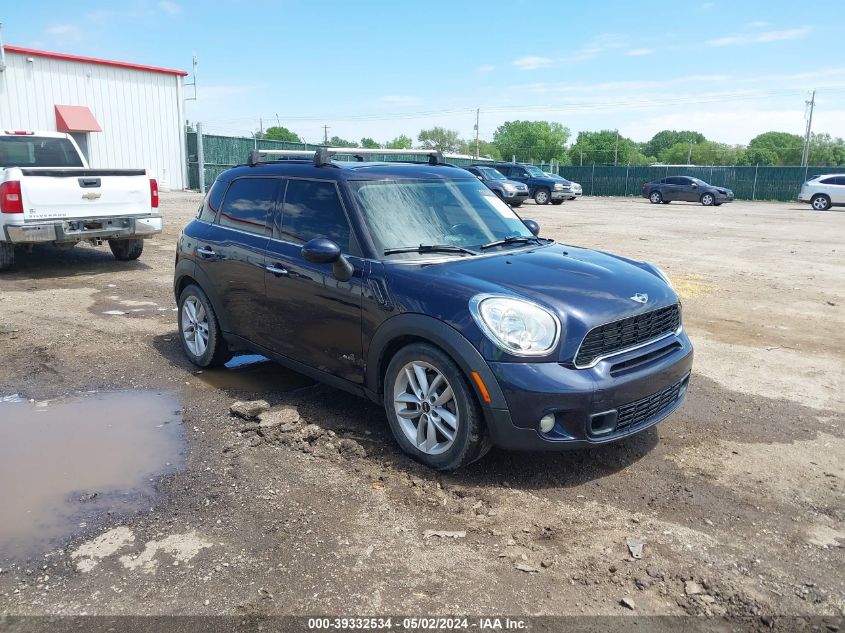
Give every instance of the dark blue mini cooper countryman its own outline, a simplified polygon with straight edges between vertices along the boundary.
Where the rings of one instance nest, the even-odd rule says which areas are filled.
[[[364,150],[336,150],[357,155],[358,162],[334,160],[332,150],[322,149],[307,158],[288,152],[269,162],[254,153],[248,164],[227,170],[217,178],[197,214],[179,236],[175,280],[181,340],[189,360],[201,367],[220,365],[241,349],[259,353],[326,383],[383,404],[393,434],[403,450],[434,469],[454,469],[478,459],[493,445],[508,449],[533,450],[579,448],[619,440],[654,425],[678,407],[685,397],[694,352],[683,330],[679,300],[665,275],[654,265],[540,238],[537,223],[521,219],[479,180],[466,171],[443,164],[443,157],[434,152],[426,163],[364,162]]]

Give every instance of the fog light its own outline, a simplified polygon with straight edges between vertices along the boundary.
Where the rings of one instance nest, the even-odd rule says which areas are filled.
[[[540,421],[539,427],[542,433],[548,433],[554,428],[555,422],[555,416],[552,412],[542,417]]]

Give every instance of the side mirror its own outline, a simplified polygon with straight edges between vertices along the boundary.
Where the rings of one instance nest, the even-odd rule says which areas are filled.
[[[334,277],[340,281],[347,281],[353,277],[354,269],[350,262],[344,257],[338,244],[326,238],[315,238],[303,245],[301,251],[302,256],[306,261],[319,264],[332,264]]]
[[[524,225],[528,228],[533,235],[538,236],[540,231],[540,226],[536,221],[529,219],[525,219],[527,220],[523,220]]]
[[[698,187],[699,186],[695,183],[693,183],[692,186],[693,189],[697,189]]]
[[[477,176],[478,180],[483,181],[483,177],[479,175]]]

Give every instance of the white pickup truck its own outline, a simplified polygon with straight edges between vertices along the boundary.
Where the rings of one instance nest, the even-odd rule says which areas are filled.
[[[11,131],[0,132],[0,272],[13,266],[16,245],[31,248],[34,244],[47,243],[68,248],[84,240],[99,246],[106,241],[117,260],[135,260],[142,254],[144,239],[162,231],[162,218],[158,208],[158,188],[156,180],[149,178],[145,169],[91,169],[73,139],[68,134],[49,132]]]

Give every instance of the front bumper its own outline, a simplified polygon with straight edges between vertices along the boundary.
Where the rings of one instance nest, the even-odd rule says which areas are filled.
[[[10,225],[5,226],[5,241],[18,244],[56,242],[64,243],[95,239],[138,238],[146,238],[161,232],[163,223],[160,214],[144,217],[121,217],[91,218]]]
[[[693,360],[693,348],[685,333],[682,331],[638,349],[610,357],[587,369],[575,369],[560,363],[488,363],[508,404],[508,409],[485,409],[486,421],[494,445],[511,450],[563,450],[603,444],[628,437],[658,423],[680,406],[685,397]],[[549,412],[555,415],[555,426],[548,434],[539,430],[539,420]]]
[[[571,192],[568,190],[552,190],[550,193],[550,198],[553,200],[558,200],[562,199],[564,200],[571,196]]]
[[[720,203],[725,203],[734,201],[734,193],[726,194],[721,194],[717,192],[715,195],[716,201]]]
[[[509,202],[523,202],[528,199],[529,195],[528,190],[522,190],[511,192],[503,191],[502,194],[503,199]]]

